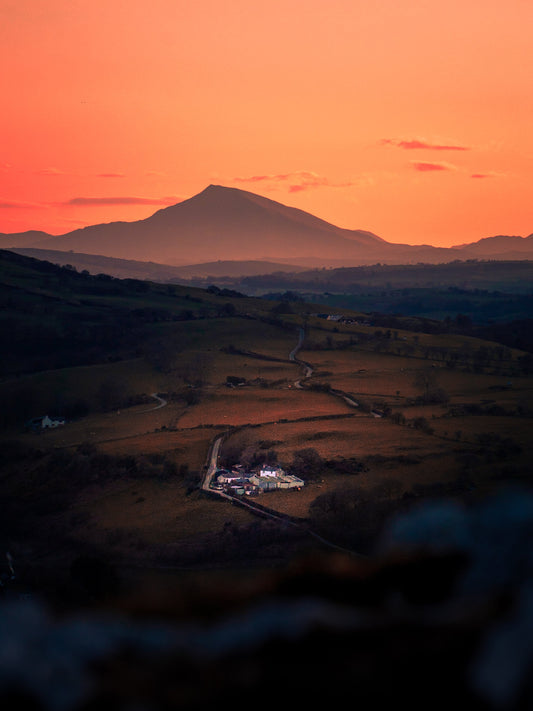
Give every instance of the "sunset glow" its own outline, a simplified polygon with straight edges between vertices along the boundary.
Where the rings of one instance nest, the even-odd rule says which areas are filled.
[[[0,114],[0,233],[36,229],[59,235],[92,223],[138,220],[199,192],[212,183],[241,188],[302,209],[339,226],[371,231],[390,242],[451,246],[498,234],[532,234],[533,92],[531,87],[533,4],[527,0],[448,0],[379,0],[373,4],[359,0],[198,0],[192,3],[181,0],[9,0],[0,7],[0,52],[3,110]]]

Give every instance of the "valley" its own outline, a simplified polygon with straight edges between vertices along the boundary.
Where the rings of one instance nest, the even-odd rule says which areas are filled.
[[[362,312],[305,301],[247,296],[224,285],[202,288],[90,274],[9,252],[0,252],[0,326],[4,335],[1,378],[0,545],[6,556],[0,591],[7,604],[26,605],[28,620],[44,604],[60,634],[72,615],[81,615],[101,635],[117,635],[117,620],[127,620],[123,634],[138,641],[129,649],[124,678],[114,670],[122,652],[112,652],[95,672],[93,693],[105,699],[155,696],[189,688],[193,699],[223,673],[215,688],[229,694],[234,687],[233,666],[268,659],[272,646],[308,667],[320,659],[319,648],[364,670],[374,640],[382,640],[390,662],[397,642],[407,667],[428,668],[420,693],[454,674],[451,692],[470,699],[474,692],[460,680],[485,635],[507,612],[500,605],[502,584],[512,601],[528,569],[533,409],[531,352],[424,319]],[[276,465],[305,484],[297,489],[271,489],[253,498],[241,493],[227,498],[203,485],[216,464],[221,467]],[[202,651],[211,639],[248,638],[250,618],[255,636],[244,648],[223,648],[210,663],[191,657],[191,633]],[[184,647],[169,645],[156,655],[139,646],[148,620],[158,620],[160,638],[188,640]],[[288,648],[276,631],[286,634],[308,611],[310,617]],[[39,431],[25,426],[46,415],[61,425]],[[384,652],[371,655],[371,680],[379,677]],[[374,698],[373,682],[358,672],[365,696]],[[265,630],[266,648],[255,638],[257,630]],[[442,623],[442,605],[453,614]],[[92,619],[105,612],[107,623]],[[165,680],[169,663],[173,680]]]
[[[2,475],[2,497],[19,502],[3,521],[2,536],[31,581],[33,577],[31,560],[67,571],[74,551],[86,550],[113,560],[118,569],[199,568],[275,566],[320,544],[300,532],[277,530],[248,511],[204,496],[200,488],[213,439],[225,435],[218,457],[222,463],[273,461],[306,481],[301,491],[271,491],[261,497],[262,505],[304,522],[310,530],[355,553],[369,553],[392,514],[428,497],[442,495],[462,500],[481,497],[505,484],[530,484],[531,430],[533,414],[533,378],[524,367],[524,352],[468,336],[425,333],[414,319],[416,330],[377,328],[366,315],[354,312],[349,320],[319,318],[316,306],[297,301],[286,310],[277,302],[183,287],[104,280],[57,267],[53,270],[18,256],[3,284],[36,306],[21,312],[31,330],[36,307],[69,330],[71,340],[39,341],[25,354],[24,339],[38,337],[20,324],[10,344],[17,361],[4,352],[5,363],[20,372],[5,370],[0,389],[5,407],[2,440],[7,456]],[[94,315],[101,307],[111,330],[114,316],[127,323],[127,311],[142,315],[131,337],[108,338],[100,353],[86,348],[86,334],[72,329],[71,310]],[[64,426],[38,434],[24,431],[24,421],[45,414],[68,416]],[[53,312],[42,306],[53,299]],[[47,530],[46,545],[39,532]],[[229,529],[234,543],[226,544]],[[183,305],[191,307],[184,318]]]

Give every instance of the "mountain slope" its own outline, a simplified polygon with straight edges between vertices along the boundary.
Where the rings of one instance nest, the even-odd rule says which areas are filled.
[[[298,258],[302,254],[312,257],[358,257],[387,243],[368,232],[343,230],[304,212],[238,189],[210,186],[196,196],[170,207],[160,210],[147,219],[130,223],[118,222],[84,228],[31,246],[86,253],[171,264],[195,263],[219,260],[240,260],[259,259],[276,260],[278,256]]]

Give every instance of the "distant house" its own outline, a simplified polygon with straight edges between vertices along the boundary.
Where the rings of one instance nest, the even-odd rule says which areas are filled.
[[[271,467],[264,465],[259,472],[259,476],[268,477],[276,477],[283,473],[283,470],[277,467]]]
[[[270,466],[264,464],[262,468],[258,468],[254,473],[245,472],[243,465],[235,465],[231,471],[224,469],[218,469],[215,474],[216,478],[216,483],[213,488],[223,488],[234,493],[240,494],[255,495],[268,491],[279,489],[300,489],[306,484],[302,479],[288,474],[280,467]]]
[[[217,481],[222,484],[233,484],[237,482],[243,482],[246,478],[242,472],[230,472],[226,470],[217,470],[216,475]]]
[[[35,431],[40,431],[46,429],[52,429],[56,428],[65,424],[65,418],[63,417],[45,415],[45,416],[36,417],[30,420],[26,424],[26,428]]]

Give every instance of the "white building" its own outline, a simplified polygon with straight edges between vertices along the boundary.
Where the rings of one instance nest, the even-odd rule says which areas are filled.
[[[226,470],[218,470],[216,473],[218,482],[224,484],[229,484],[233,483],[237,481],[241,481],[247,477],[241,472],[230,472]]]
[[[65,424],[65,418],[61,417],[55,417],[47,415],[43,416],[34,418],[26,423],[26,427],[35,431],[43,429],[49,429],[56,428]]]
[[[285,476],[285,471],[279,466],[271,466],[264,463],[262,467],[259,471],[259,476],[265,476],[276,477]]]

